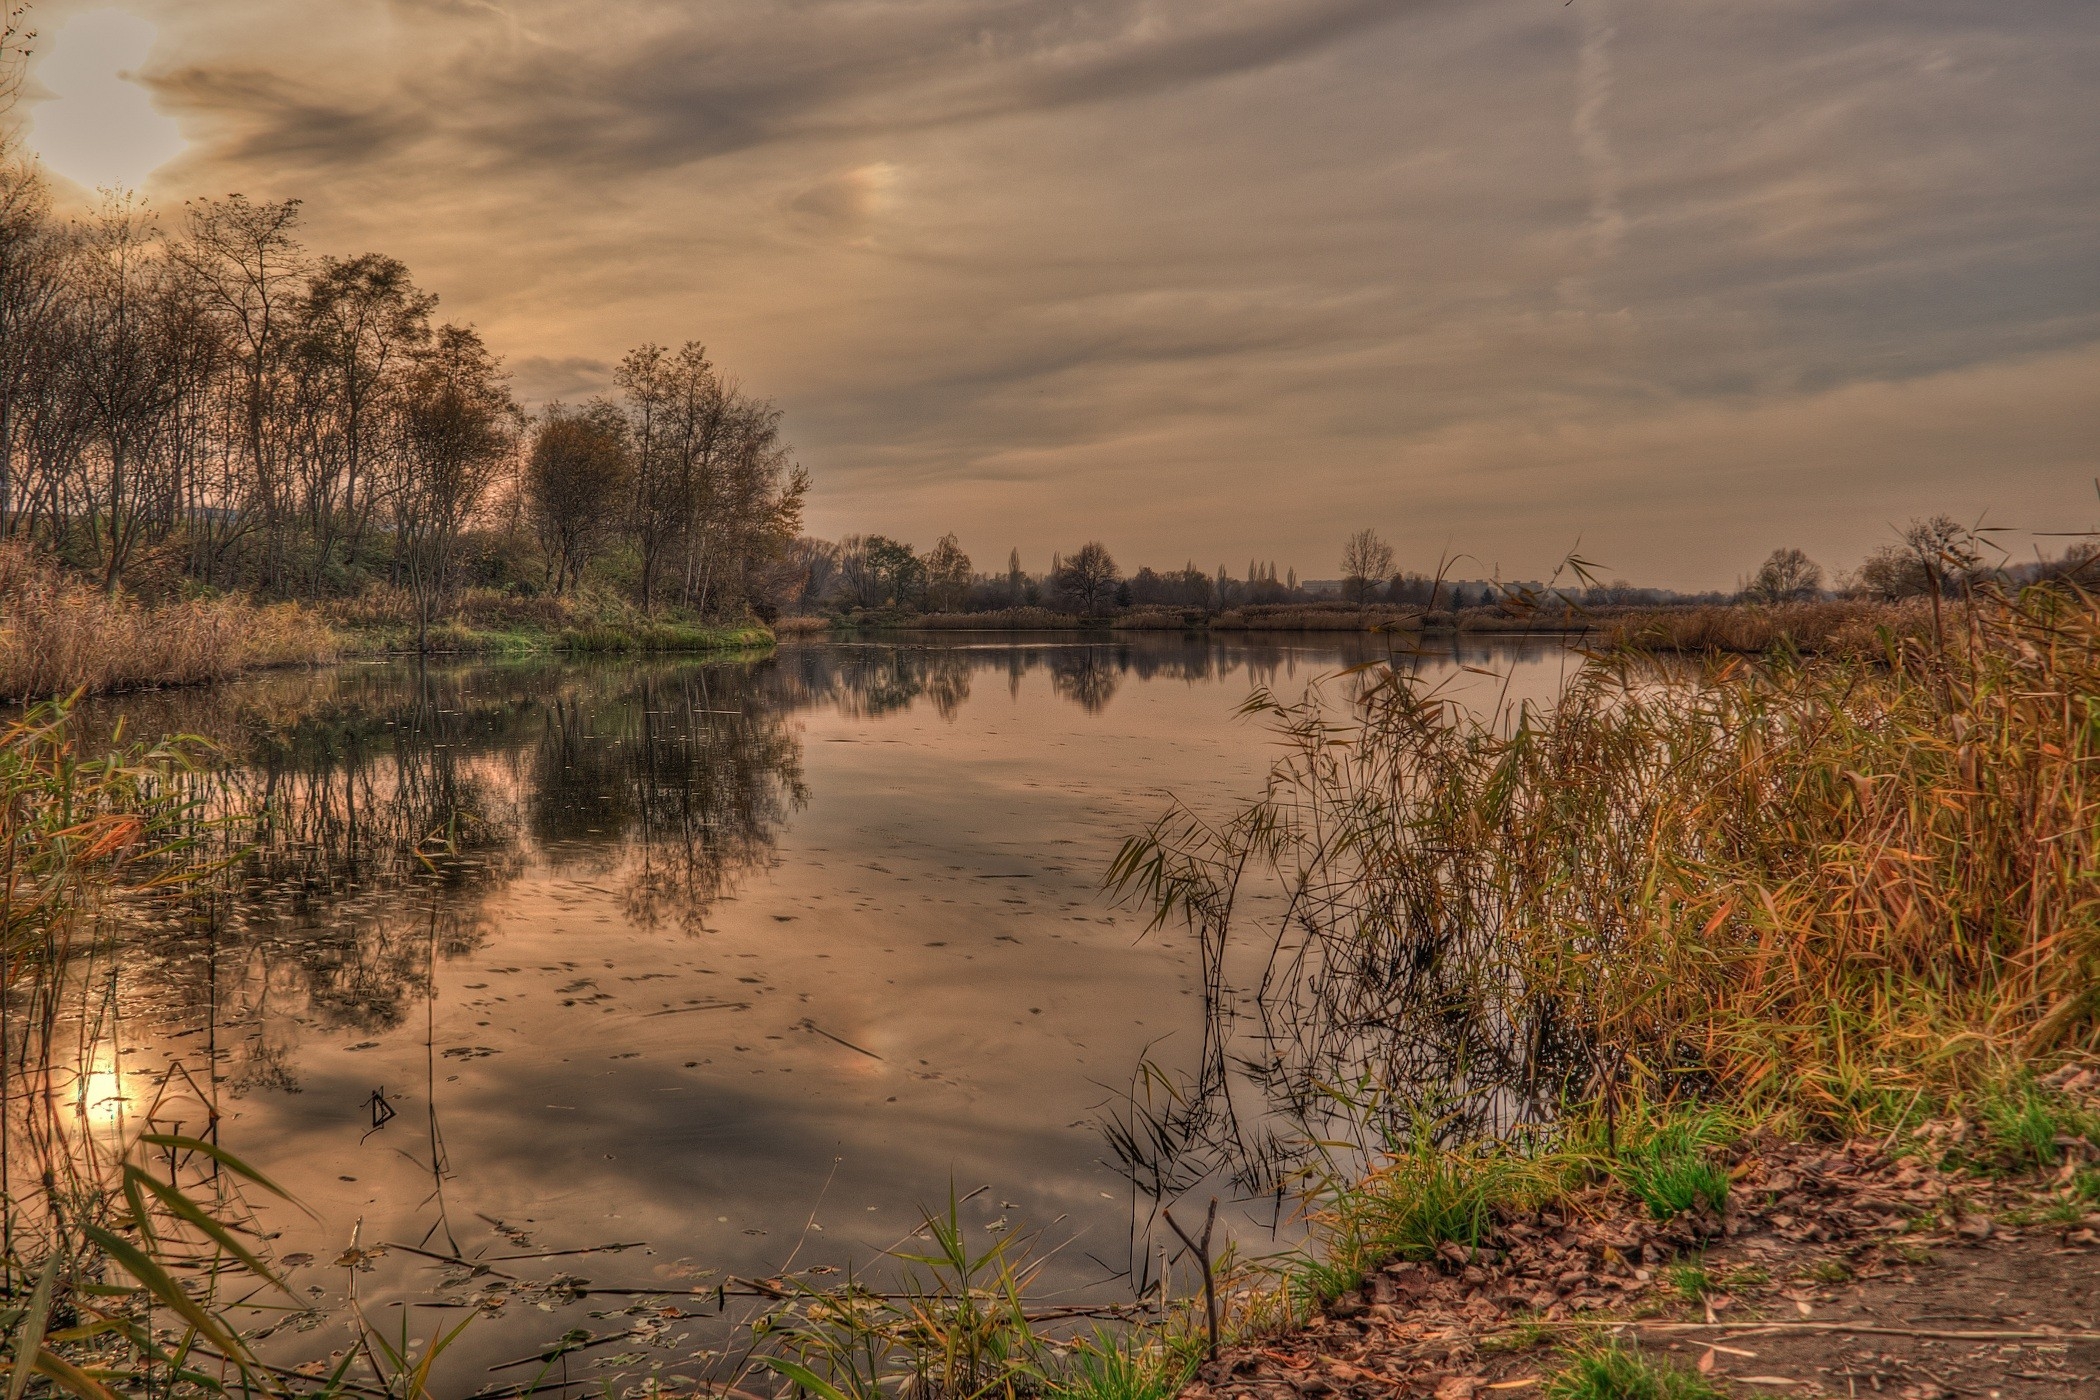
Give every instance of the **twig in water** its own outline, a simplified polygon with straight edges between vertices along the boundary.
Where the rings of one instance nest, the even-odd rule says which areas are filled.
[[[1196,1257],[1202,1270],[1208,1329],[1208,1360],[1217,1360],[1219,1341],[1219,1328],[1214,1279],[1210,1255],[1210,1246],[1218,1208],[1218,1200],[1214,1195],[1210,1200],[1204,1229],[1200,1243],[1189,1236],[1173,1218],[1170,1209],[1164,1207],[1162,1212],[1169,1226]]]
[[[798,1028],[806,1029],[851,1050],[879,1061],[883,1060],[882,1055],[855,1044],[818,1027],[812,1020],[806,1018],[796,1024]]]

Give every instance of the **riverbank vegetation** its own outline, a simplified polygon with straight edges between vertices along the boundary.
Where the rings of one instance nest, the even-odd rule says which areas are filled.
[[[1546,1105],[1609,1058],[1668,1098],[1703,1092],[1812,1125],[1881,1121],[1913,1094],[1934,1103],[1980,1086],[2005,1067],[2100,1046],[2100,886],[2094,883],[2100,740],[2088,712],[2100,686],[2100,612],[2075,588],[2047,585],[1942,611],[1924,636],[1885,634],[1878,658],[1720,660],[1705,670],[1655,669],[1629,657],[1593,661],[1552,708],[1481,718],[1389,674],[1352,698],[1259,695],[1251,702],[1290,746],[1263,799],[1223,826],[1179,809],[1124,853],[1116,878],[1164,915],[1193,919],[1218,957],[1256,933],[1237,914],[1257,880],[1283,890],[1293,912],[1264,983],[1308,992],[1271,1005],[1267,1034],[1295,1072],[1403,1087],[1428,1067],[1423,1041],[1364,1033],[1434,1006],[1462,1063],[1495,1068]]]

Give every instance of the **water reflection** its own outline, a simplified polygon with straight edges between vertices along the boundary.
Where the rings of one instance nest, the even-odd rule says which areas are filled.
[[[90,724],[204,735],[221,756],[192,780],[229,849],[247,843],[233,891],[204,915],[145,928],[122,949],[92,1060],[120,1085],[146,1084],[180,1066],[229,1145],[290,1186],[321,1219],[270,1218],[280,1252],[332,1260],[359,1219],[367,1240],[513,1254],[512,1229],[553,1250],[648,1239],[654,1251],[504,1266],[528,1285],[571,1266],[613,1286],[685,1286],[712,1269],[762,1276],[802,1243],[800,1267],[863,1263],[956,1181],[976,1231],[1052,1222],[1078,1240],[1053,1266],[1053,1287],[1126,1293],[1153,1268],[1143,1217],[1094,1128],[1104,1103],[1142,1059],[1182,1077],[1206,1067],[1203,977],[1196,946],[1106,905],[1099,881],[1120,840],[1158,815],[1168,791],[1223,812],[1253,792],[1269,759],[1263,734],[1234,713],[1256,686],[1284,692],[1387,651],[1378,638],[1141,636],[1094,639],[996,637],[792,645],[759,659],[355,665],[96,706]],[[1558,647],[1474,646],[1409,663],[1499,700],[1499,683],[1464,666],[1516,673],[1515,699],[1557,686]],[[494,1304],[457,1355],[462,1373],[529,1350],[577,1319]],[[479,1288],[404,1250],[373,1262],[359,1292],[374,1303]],[[331,1305],[342,1283],[317,1264],[297,1282]],[[375,1091],[401,1116],[373,1132]],[[283,1357],[313,1344],[287,1331]]]

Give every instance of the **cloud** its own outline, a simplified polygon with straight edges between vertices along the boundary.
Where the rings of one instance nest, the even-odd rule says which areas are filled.
[[[1103,536],[1144,558],[1275,556],[1321,573],[1333,539],[1372,519],[1418,548],[1547,553],[1643,519],[1610,558],[1627,575],[1726,584],[1729,554],[1841,531],[1824,553],[1864,552],[1907,490],[1921,512],[1995,492],[2013,509],[2082,498],[2086,474],[2063,429],[2086,421],[2049,376],[2099,343],[2099,108],[2089,98],[2100,45],[2084,0],[2016,0],[1994,7],[1837,0],[1691,10],[1662,0],[1097,0],[686,3],[682,0],[353,0],[320,10],[249,0],[163,0],[157,64],[142,75],[192,143],[172,171],[187,192],[302,196],[317,247],[394,252],[509,356],[529,396],[587,395],[631,344],[699,339],[754,390],[777,399],[815,484],[812,526],[936,536],[953,526],[979,551]],[[1898,416],[1830,408],[1885,393],[1939,431],[1922,439]]]
[[[614,367],[604,360],[581,356],[555,357],[528,355],[507,363],[513,393],[531,409],[556,400],[573,402],[610,391],[613,386]]]

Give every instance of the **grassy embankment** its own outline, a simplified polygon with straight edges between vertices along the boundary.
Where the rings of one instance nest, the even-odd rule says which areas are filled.
[[[326,663],[350,656],[412,654],[418,645],[413,608],[399,590],[374,589],[360,599],[317,607],[296,603],[259,604],[240,597],[196,598],[148,606],[67,574],[20,545],[0,545],[0,699],[19,700],[83,691],[94,693],[219,681],[258,668]],[[728,624],[646,616],[616,599],[524,599],[469,589],[446,620],[429,630],[428,651],[447,654],[520,655],[539,653],[695,652],[768,646],[773,634],[757,623]]]
[[[770,646],[774,639],[772,631],[755,621],[729,623],[674,615],[650,615],[621,599],[602,594],[526,597],[470,588],[453,605],[447,618],[429,628],[425,648],[432,653],[470,655],[525,655],[548,652],[588,653],[693,652]],[[354,654],[410,654],[417,649],[417,631],[412,603],[403,591],[374,587],[358,599],[325,605],[322,612]]]

